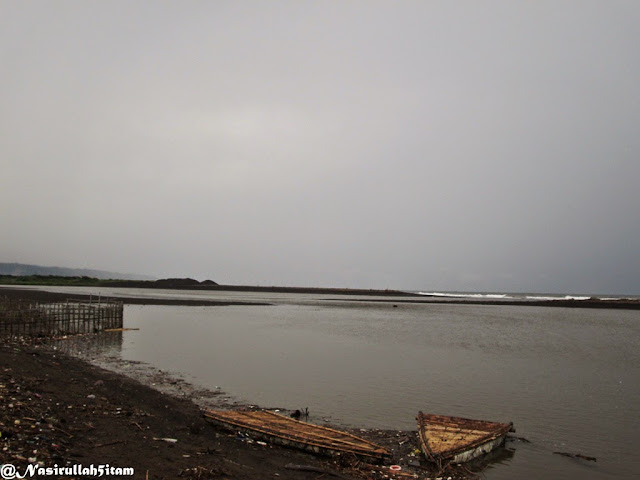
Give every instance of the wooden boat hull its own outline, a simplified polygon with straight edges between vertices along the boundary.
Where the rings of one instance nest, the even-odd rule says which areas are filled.
[[[215,424],[231,430],[249,434],[253,438],[322,455],[336,455],[344,453],[350,453],[373,460],[381,461],[391,455],[389,451],[382,447],[359,437],[340,431],[299,421],[268,411],[242,411],[204,410],[204,416]]]
[[[445,461],[453,463],[465,463],[487,453],[500,446],[504,443],[508,432],[513,430],[513,425],[511,424],[468,419],[460,417],[452,417],[429,414],[419,413],[417,419],[421,448],[426,458],[437,463]]]

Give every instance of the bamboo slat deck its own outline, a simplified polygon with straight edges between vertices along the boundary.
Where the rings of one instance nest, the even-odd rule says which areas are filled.
[[[268,411],[239,411],[205,410],[204,415],[215,423],[230,429],[248,433],[257,438],[261,438],[269,442],[324,454],[333,455],[341,453],[350,453],[378,460],[383,460],[391,455],[387,449],[366,440],[344,432],[303,422]]]
[[[447,460],[457,464],[468,461],[490,451],[497,446],[503,443],[506,435],[514,427],[510,422],[509,424],[430,414],[419,413],[417,419],[421,447],[427,459],[438,463]]]

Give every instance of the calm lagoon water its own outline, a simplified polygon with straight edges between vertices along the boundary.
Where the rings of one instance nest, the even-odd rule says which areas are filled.
[[[182,306],[125,306],[125,326],[141,329],[124,333],[119,355],[125,360],[143,361],[157,368],[181,374],[196,384],[213,389],[218,386],[239,401],[292,409],[308,406],[314,417],[365,428],[415,429],[415,414],[420,411],[499,421],[513,421],[518,434],[532,443],[508,442],[510,452],[484,472],[487,479],[603,479],[639,478],[640,465],[640,311],[550,308],[527,306],[486,306],[431,304],[373,303],[361,301],[337,301],[325,296],[238,294],[214,293],[206,297],[271,301],[273,306],[186,307]],[[554,450],[598,457],[596,464],[553,455]],[[166,292],[161,295],[184,297],[184,292]]]

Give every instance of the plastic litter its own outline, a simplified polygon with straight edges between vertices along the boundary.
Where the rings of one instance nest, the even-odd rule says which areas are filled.
[[[158,441],[163,441],[169,443],[177,443],[178,441],[178,440],[173,438],[169,438],[163,437],[165,438],[160,438],[154,437],[153,440]]]

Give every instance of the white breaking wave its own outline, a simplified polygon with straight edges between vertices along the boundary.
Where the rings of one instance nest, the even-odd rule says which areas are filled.
[[[427,292],[419,291],[418,294],[426,296],[448,298],[475,299],[496,299],[494,300],[508,299],[540,301],[546,301],[569,300],[582,301],[589,300],[592,296],[570,295],[555,295],[517,294],[495,293],[471,293],[449,292]],[[606,300],[613,300],[613,298],[609,298]]]
[[[592,297],[588,296],[576,296],[566,295],[564,296],[528,296],[524,297],[527,299],[534,300],[587,300]]]
[[[591,299],[595,299],[603,301],[618,301],[625,300],[636,301],[640,300],[640,296],[616,296],[596,297],[588,295],[546,294],[524,293],[476,293],[454,292],[440,292],[434,291],[430,292],[420,291],[412,291],[412,293],[426,296],[435,297],[446,298],[500,300],[505,299],[512,299],[518,301],[586,301]]]
[[[462,293],[433,292],[417,292],[421,295],[438,297],[457,298],[493,299],[497,299],[514,298],[505,294],[498,294]]]

